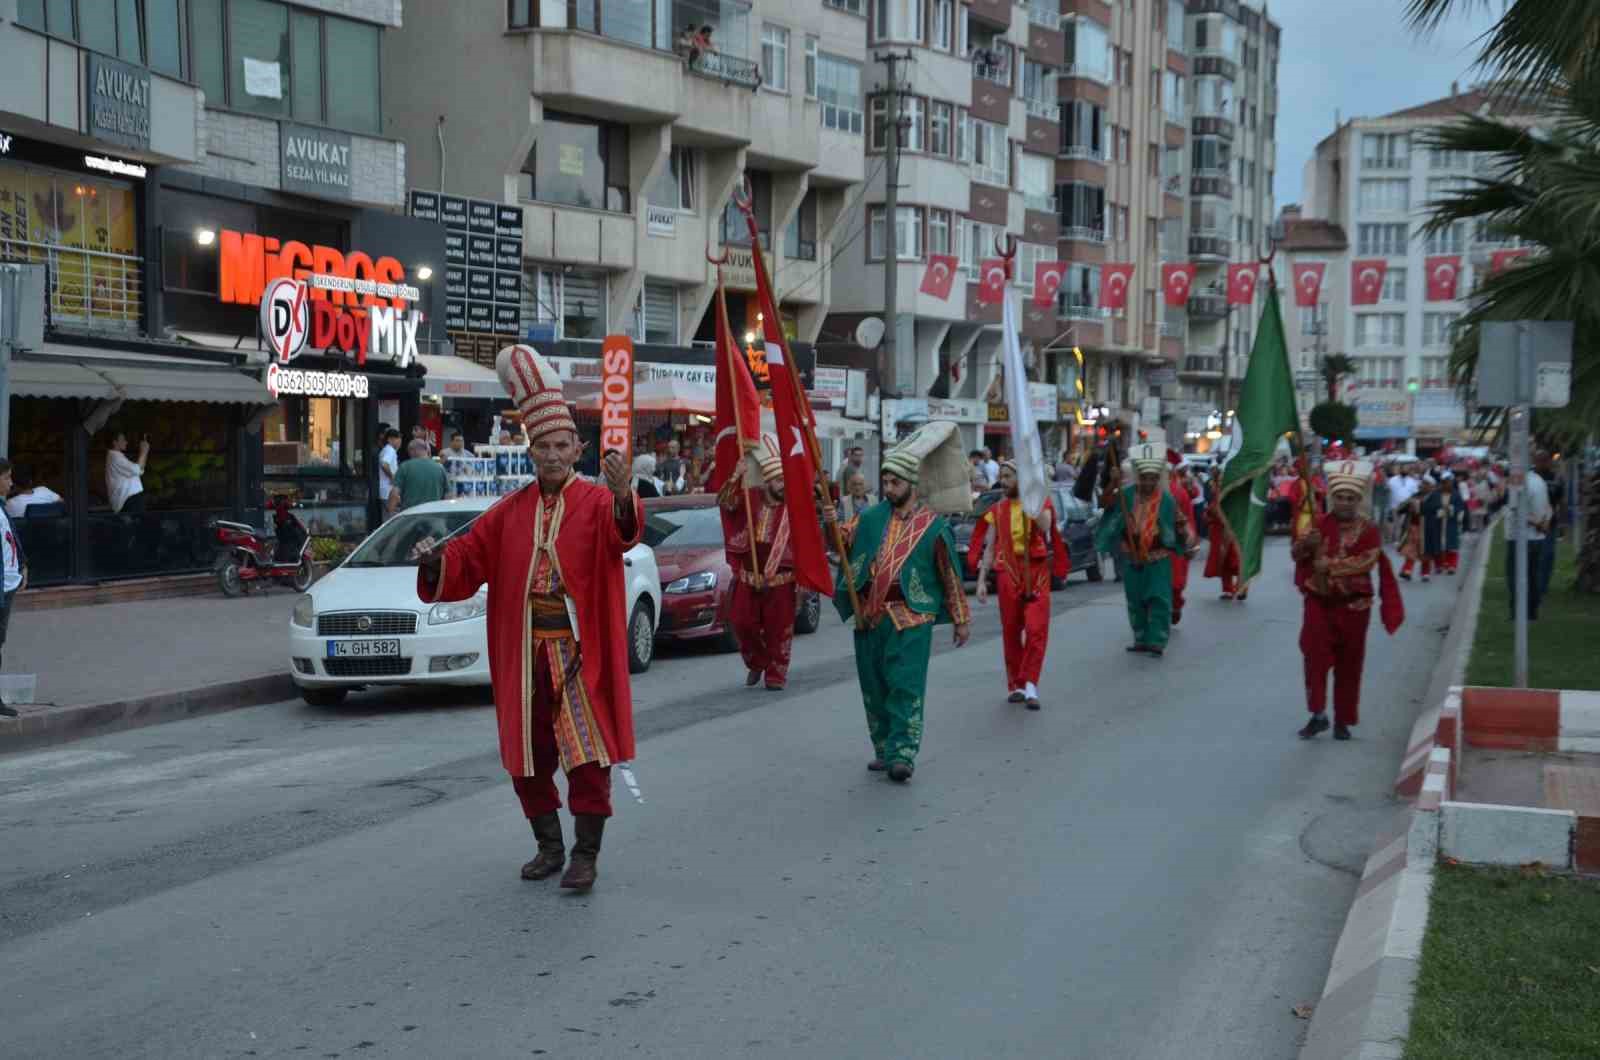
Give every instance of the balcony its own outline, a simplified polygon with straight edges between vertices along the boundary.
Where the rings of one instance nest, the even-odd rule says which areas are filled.
[[[761,84],[760,66],[757,62],[720,52],[703,52],[687,65],[689,71],[700,76],[753,90]]]
[[[1189,240],[1189,251],[1191,259],[1208,262],[1227,262],[1231,256],[1231,240],[1225,236],[1192,234]]]
[[[1068,61],[1062,66],[1060,78],[1078,78],[1086,80],[1105,86],[1110,85],[1111,80],[1109,69],[1104,66],[1096,67],[1089,64],[1077,64]]]
[[[1109,163],[1109,159],[1105,150],[1075,144],[1071,145],[1063,144],[1058,153],[1059,158],[1071,161],[1087,161],[1105,165]]]
[[[1192,59],[1193,76],[1217,76],[1231,82],[1237,80],[1238,65],[1235,61],[1220,55],[1199,55]]]
[[[1233,198],[1233,183],[1230,178],[1217,171],[1198,171],[1190,179],[1190,195],[1195,196],[1213,196],[1229,199]]]
[[[1060,239],[1090,243],[1096,245],[1103,245],[1107,242],[1103,227],[1095,227],[1075,226],[1063,222],[1060,233]]]
[[[1185,321],[1181,318],[1175,318],[1169,319],[1163,318],[1159,326],[1159,334],[1164,338],[1183,338],[1187,330]]]
[[[1188,304],[1188,313],[1192,320],[1215,320],[1223,318],[1228,311],[1225,295],[1218,294],[1191,294]]]
[[[72,250],[58,246],[10,240],[5,243],[1,261],[46,265],[48,281],[48,322],[53,326],[66,326],[95,332],[137,335],[140,331],[143,302],[142,285],[144,259],[120,254]]]
[[[1196,115],[1192,120],[1191,132],[1196,136],[1215,136],[1231,142],[1235,138],[1236,132],[1235,122],[1231,118],[1220,116],[1204,116]]]
[[[969,9],[969,18],[1003,29],[1010,28],[1012,17],[1012,0],[972,0]]]
[[[1011,83],[1011,65],[1008,60],[1001,58],[1001,53],[979,49],[975,51],[972,64],[974,78],[989,81],[1009,89]]]
[[[1060,106],[1058,101],[1041,99],[1023,98],[1027,116],[1053,123],[1058,123],[1060,116]]]
[[[1107,311],[1093,304],[1091,298],[1081,295],[1071,295],[1058,298],[1058,319],[1102,323],[1108,315]]]
[[[1025,193],[1023,197],[1025,209],[1054,215],[1057,211],[1057,197],[1052,194],[1029,194]]]
[[[1189,355],[1184,357],[1180,367],[1180,374],[1195,376],[1220,376],[1222,372],[1222,360],[1221,356]]]
[[[1236,21],[1242,21],[1242,13],[1240,0],[1187,0],[1186,6],[1188,15],[1214,14],[1218,13],[1226,15]]]

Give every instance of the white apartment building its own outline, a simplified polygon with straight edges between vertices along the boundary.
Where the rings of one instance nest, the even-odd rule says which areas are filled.
[[[1493,253],[1513,246],[1483,223],[1457,223],[1444,232],[1424,236],[1429,204],[1483,171],[1483,161],[1425,147],[1419,140],[1427,130],[1492,105],[1488,94],[1480,90],[1460,92],[1452,85],[1452,95],[1380,117],[1347,120],[1319,144],[1305,168],[1305,215],[1339,224],[1349,239],[1348,261],[1383,260],[1387,269],[1377,305],[1352,305],[1347,264],[1327,294],[1331,319],[1329,352],[1349,353],[1360,367],[1345,399],[1355,401],[1361,421],[1357,439],[1369,445],[1389,444],[1425,454],[1465,437],[1467,410],[1447,378],[1453,327],[1467,309],[1471,290],[1490,265]],[[1429,256],[1460,255],[1461,267],[1453,300],[1429,300],[1426,267]],[[1535,113],[1516,115],[1532,124]]]

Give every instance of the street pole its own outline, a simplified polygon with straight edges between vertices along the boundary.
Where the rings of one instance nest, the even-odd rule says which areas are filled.
[[[1229,432],[1231,418],[1229,412],[1232,406],[1230,394],[1231,388],[1231,351],[1232,319],[1235,307],[1228,306],[1225,315],[1225,334],[1222,349],[1222,397],[1220,411],[1222,415],[1222,429],[1225,435]]]
[[[889,124],[886,137],[885,194],[885,237],[884,338],[880,346],[878,362],[879,388],[883,396],[900,397],[897,357],[898,299],[898,270],[897,222],[901,126],[901,101],[902,87],[898,70],[898,63],[913,61],[909,49],[904,53],[877,53],[874,58],[888,66]]]
[[[9,457],[9,406],[10,402],[9,369],[20,333],[21,274],[17,267],[0,266],[0,457]]]
[[[1514,687],[1527,688],[1529,679],[1528,630],[1529,574],[1527,527],[1527,498],[1526,477],[1530,472],[1529,425],[1533,367],[1531,337],[1524,323],[1519,322],[1517,329],[1516,372],[1516,404],[1510,409],[1511,507],[1514,585]]]

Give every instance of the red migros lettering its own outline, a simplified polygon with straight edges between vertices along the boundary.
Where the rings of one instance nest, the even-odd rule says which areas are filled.
[[[404,266],[393,256],[373,258],[359,250],[348,254],[335,248],[222,229],[218,239],[220,266],[219,300],[228,304],[257,305],[269,281],[282,277],[304,280],[313,274],[380,284],[404,285],[406,275]],[[368,292],[324,288],[313,285],[308,293],[312,302],[349,306],[407,308],[408,300],[400,295],[386,296]]]

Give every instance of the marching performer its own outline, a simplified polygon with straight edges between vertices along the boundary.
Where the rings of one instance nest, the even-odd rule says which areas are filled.
[[[1027,518],[1020,502],[1016,464],[1011,460],[1000,461],[999,484],[1005,496],[978,520],[968,549],[968,569],[977,576],[977,595],[980,602],[987,600],[988,573],[992,566],[998,568],[997,584],[1009,702],[1023,702],[1029,710],[1040,710],[1038,684],[1048,643],[1052,578],[1065,578],[1070,571],[1070,559],[1056,523],[1056,514],[1048,498],[1037,522]],[[986,557],[984,546],[992,527],[994,531],[993,549]]]
[[[1169,487],[1189,535],[1184,544],[1184,552],[1172,555],[1172,612],[1171,623],[1174,627],[1180,624],[1185,601],[1185,595],[1189,574],[1189,555],[1198,548],[1197,529],[1192,497],[1186,476],[1182,472],[1182,455],[1169,447],[1166,452],[1166,459],[1171,469]]]
[[[554,775],[558,766],[566,773],[575,839],[561,887],[587,891],[597,879],[596,864],[606,820],[611,814],[610,766],[633,759],[634,738],[625,623],[626,597],[622,554],[640,539],[644,513],[632,489],[630,469],[618,453],[608,452],[601,461],[606,485],[584,482],[572,470],[582,451],[556,370],[530,347],[520,345],[503,349],[496,360],[499,378],[521,413],[538,482],[498,502],[472,523],[470,531],[439,548],[431,537],[416,545],[419,597],[427,603],[469,600],[487,583],[488,649],[502,760],[538,842],[538,855],[522,867],[523,879],[544,879],[561,870],[566,857]]]
[[[846,623],[855,617],[854,644],[858,674],[874,755],[868,769],[887,772],[891,780],[904,783],[912,777],[923,731],[924,699],[934,626],[949,621],[954,627],[954,644],[964,646],[970,635],[970,615],[961,576],[956,566],[956,542],[949,523],[922,501],[919,483],[941,507],[970,506],[969,477],[955,424],[937,420],[921,427],[881,460],[883,500],[865,510],[845,531],[851,567],[862,611],[856,616],[842,570],[833,601]]]
[[[1431,571],[1431,560],[1425,556],[1425,541],[1423,507],[1433,488],[1433,478],[1425,475],[1417,481],[1415,490],[1399,508],[1398,550],[1404,561],[1399,576],[1406,581],[1411,580],[1413,570],[1420,559],[1422,566],[1421,579],[1428,582]]]
[[[1332,671],[1334,687],[1334,739],[1350,740],[1350,727],[1357,724],[1366,641],[1374,599],[1371,573],[1376,566],[1379,573],[1378,597],[1384,628],[1393,635],[1405,617],[1398,584],[1382,545],[1381,532],[1364,511],[1373,468],[1367,461],[1343,461],[1326,467],[1331,510],[1290,547],[1296,566],[1295,582],[1303,595],[1303,621],[1299,644],[1304,657],[1307,703],[1311,717],[1297,735],[1307,740],[1330,728],[1326,713],[1328,674]]]
[[[1120,488],[1108,499],[1095,539],[1100,551],[1123,551],[1123,582],[1134,642],[1127,651],[1161,657],[1169,640],[1172,611],[1172,556],[1186,549],[1192,536],[1170,491],[1163,488],[1162,477],[1167,465],[1164,445],[1147,442],[1130,448],[1129,459],[1137,476],[1136,484]]]
[[[1241,571],[1241,553],[1237,539],[1232,533],[1223,515],[1219,489],[1218,496],[1207,507],[1206,514],[1209,544],[1204,574],[1206,578],[1221,578],[1221,600],[1244,602],[1248,595],[1248,587],[1239,583]]]
[[[729,617],[747,670],[746,687],[753,687],[764,680],[768,691],[782,691],[786,684],[797,609],[797,593],[788,509],[785,505],[782,460],[774,438],[764,437],[760,451],[749,456],[757,465],[763,485],[758,489],[745,489],[744,475],[731,475],[718,495],[724,513],[727,561],[735,577]]]

